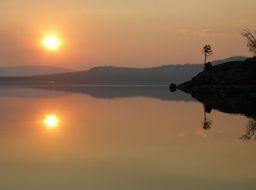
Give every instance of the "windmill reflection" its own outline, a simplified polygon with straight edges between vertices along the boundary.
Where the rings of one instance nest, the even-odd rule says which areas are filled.
[[[252,118],[254,119],[250,119],[246,127],[246,134],[245,134],[242,136],[241,137],[242,140],[250,140],[254,138],[255,141],[256,139],[256,118]]]
[[[208,105],[204,104],[204,113],[203,128],[205,130],[210,130],[211,129],[212,121],[211,119],[207,117],[207,113],[211,113],[212,109],[212,107]]]

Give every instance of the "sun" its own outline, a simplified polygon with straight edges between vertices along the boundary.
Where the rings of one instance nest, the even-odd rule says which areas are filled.
[[[59,50],[62,45],[62,41],[60,37],[56,34],[49,34],[45,36],[42,40],[42,45],[49,51],[55,51]]]
[[[54,129],[58,127],[60,122],[59,118],[57,117],[59,116],[53,115],[48,115],[44,118],[43,122],[46,128],[47,127],[49,129]]]

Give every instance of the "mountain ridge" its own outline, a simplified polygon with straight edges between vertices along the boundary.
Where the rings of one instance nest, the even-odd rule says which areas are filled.
[[[118,85],[168,85],[172,82],[179,83],[184,82],[189,80],[203,69],[203,64],[186,64],[180,65],[166,65],[148,68],[131,68],[123,67],[105,66],[95,67],[85,71],[75,71],[66,73],[52,74],[43,75],[37,76],[15,77],[0,77],[0,83],[8,83],[12,84],[17,83],[45,83],[68,84],[77,84]],[[240,57],[233,57],[222,60],[217,60],[216,62],[212,62],[213,65],[219,64],[228,60],[238,60],[245,59],[245,57],[238,56]]]
[[[0,67],[0,76],[30,76],[37,75],[52,74],[70,72],[74,71],[73,70],[61,67],[53,66],[47,66],[49,65],[41,66],[34,66],[26,65],[24,66],[18,66],[4,67]]]

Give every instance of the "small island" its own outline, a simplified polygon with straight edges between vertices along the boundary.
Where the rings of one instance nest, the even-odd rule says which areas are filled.
[[[204,59],[204,70],[198,74],[189,81],[181,84],[176,87],[185,92],[192,94],[192,96],[196,97],[200,96],[201,97],[205,96],[206,97],[232,97],[237,96],[241,97],[256,98],[256,38],[254,33],[249,30],[245,30],[241,35],[246,38],[247,42],[247,46],[250,51],[254,54],[254,57],[250,58],[240,61],[232,61],[217,65],[212,66],[211,62],[207,62],[207,58],[212,54],[212,50],[210,45],[205,45],[203,49]]]
[[[255,97],[256,99],[256,57],[252,57],[254,58],[249,58],[244,61],[235,61],[229,62],[214,66],[212,66],[210,70],[205,70],[199,73],[199,74],[192,78],[192,80],[178,85],[178,89],[191,94],[208,94],[206,95],[214,94],[218,94],[223,96],[226,95],[226,96],[233,95],[231,96],[239,95]]]

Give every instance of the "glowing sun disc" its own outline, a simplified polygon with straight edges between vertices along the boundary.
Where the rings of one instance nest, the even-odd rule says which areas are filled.
[[[47,36],[43,38],[42,43],[42,44],[46,49],[50,51],[54,51],[58,50],[61,46],[62,45],[62,41],[59,36],[58,36],[55,34],[50,34],[52,35],[47,35]]]

